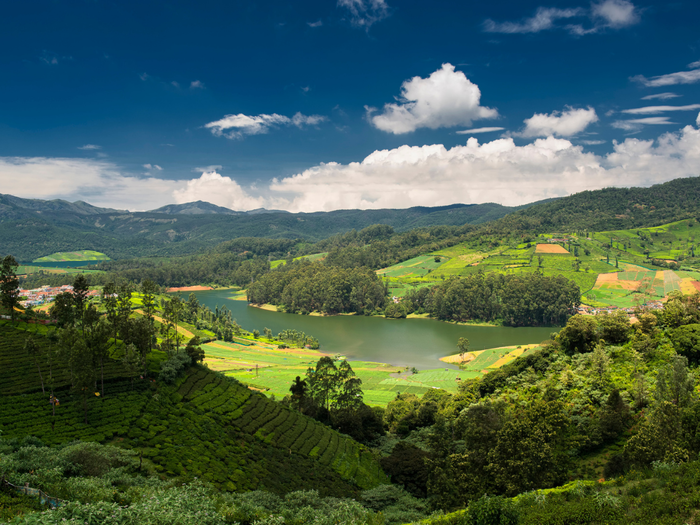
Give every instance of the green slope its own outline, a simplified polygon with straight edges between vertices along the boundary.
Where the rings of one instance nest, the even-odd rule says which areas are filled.
[[[156,471],[167,477],[178,476],[184,480],[203,479],[224,490],[239,491],[264,489],[282,493],[302,486],[332,495],[351,494],[359,488],[369,488],[388,481],[374,457],[365,447],[319,423],[246,388],[236,381],[200,367],[194,367],[173,387],[137,378],[133,385],[122,374],[119,362],[111,360],[106,367],[105,397],[88,396],[88,425],[83,422],[82,399],[69,391],[70,370],[56,360],[51,371],[56,395],[60,401],[53,428],[48,393],[41,393],[38,369],[24,354],[22,346],[27,333],[5,324],[0,325],[0,430],[5,438],[33,435],[48,444],[66,443],[76,439],[109,443],[138,450]],[[47,339],[36,333],[35,338],[41,346],[49,345]],[[41,371],[46,382],[49,375],[45,363]]]

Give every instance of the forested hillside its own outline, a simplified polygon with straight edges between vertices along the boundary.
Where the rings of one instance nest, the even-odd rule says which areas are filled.
[[[214,245],[240,237],[295,238],[316,241],[354,229],[359,230],[374,224],[386,224],[401,231],[441,224],[452,225],[477,224],[502,217],[515,209],[493,204],[466,205],[456,204],[451,206],[432,208],[419,207],[401,210],[339,210],[330,212],[300,213],[273,212],[265,213],[178,213],[138,212],[129,212],[96,208],[84,203],[68,203],[64,201],[43,201],[22,199],[0,194],[0,255],[14,254],[20,261],[27,261],[56,252],[91,249],[105,253],[112,259],[120,259],[147,256],[182,256],[208,249]],[[203,207],[202,212],[212,212],[211,207]]]

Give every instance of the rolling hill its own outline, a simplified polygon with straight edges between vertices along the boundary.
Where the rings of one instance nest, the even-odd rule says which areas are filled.
[[[194,203],[168,206],[151,212],[130,212],[97,208],[81,202],[27,200],[0,194],[0,255],[13,254],[18,260],[27,261],[52,253],[88,249],[103,252],[113,259],[147,256],[169,256],[186,255],[238,237],[297,238],[313,242],[354,229],[359,230],[374,224],[387,224],[399,231],[434,225],[448,225],[479,224],[500,218],[516,209],[494,204],[465,205],[461,204],[433,208],[423,207],[393,210],[339,210],[330,212],[292,213],[269,210],[254,210],[246,213],[235,212],[206,203]]]

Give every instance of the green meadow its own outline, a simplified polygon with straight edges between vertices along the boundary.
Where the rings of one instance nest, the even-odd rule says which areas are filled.
[[[64,252],[59,252],[36,259],[32,262],[39,262],[43,263],[48,262],[71,262],[105,260],[111,260],[108,256],[100,252],[89,250],[80,250],[82,251]]]

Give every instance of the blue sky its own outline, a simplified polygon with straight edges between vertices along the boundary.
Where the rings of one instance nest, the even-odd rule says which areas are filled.
[[[52,1],[7,3],[0,23],[0,192],[24,197],[82,199],[96,205],[136,210],[201,199],[238,210],[262,207],[298,211],[494,202],[512,205],[607,186],[649,185],[684,176],[700,176],[700,5],[697,1],[649,2],[622,0],[578,1],[404,2],[397,0],[357,0],[240,2]]]

